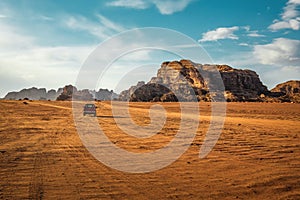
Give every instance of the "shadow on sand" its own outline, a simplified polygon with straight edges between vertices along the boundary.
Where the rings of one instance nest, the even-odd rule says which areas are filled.
[[[129,117],[117,116],[103,115],[97,115],[97,118],[127,118]]]

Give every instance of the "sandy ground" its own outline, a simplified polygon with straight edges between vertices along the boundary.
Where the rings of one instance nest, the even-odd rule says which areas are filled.
[[[71,102],[29,101],[27,105],[20,101],[0,101],[0,199],[300,199],[300,104],[254,103],[227,103],[227,116],[221,137],[211,153],[204,159],[199,159],[199,151],[209,124],[210,108],[210,103],[200,103],[200,123],[195,139],[187,151],[176,161],[165,168],[153,172],[137,174],[121,172],[106,166],[94,158],[83,145],[77,133],[72,116]],[[122,132],[116,124],[112,116],[109,102],[99,102],[97,110],[97,120],[111,141],[116,145],[129,151],[142,153],[156,150],[167,144],[177,132],[180,120],[180,111],[177,103],[166,103],[162,104],[169,114],[164,127],[157,135],[144,139],[137,139]],[[130,107],[132,118],[138,125],[146,125],[151,122],[148,114],[151,103],[132,103]]]

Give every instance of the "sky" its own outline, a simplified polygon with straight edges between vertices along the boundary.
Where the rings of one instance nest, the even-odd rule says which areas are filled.
[[[106,1],[92,0],[87,1],[79,0],[42,0],[0,0],[0,97],[4,97],[8,91],[17,91],[35,86],[39,88],[56,89],[68,84],[75,84],[80,69],[89,56],[100,44],[121,33],[132,29],[148,27],[159,27],[173,30],[186,35],[195,41],[209,54],[214,64],[227,64],[235,68],[253,70],[258,73],[263,83],[270,89],[279,83],[289,80],[299,80],[300,74],[300,0],[228,0],[224,1],[216,0],[119,0]],[[177,59],[172,53],[139,51],[116,63],[118,67],[112,68],[105,74],[107,81],[101,81],[92,89],[107,88],[115,90],[125,89],[139,80],[149,81],[150,76],[154,76],[163,61]],[[123,74],[124,83],[120,89],[116,89],[116,85],[108,80],[114,80],[113,69],[126,68],[125,63],[129,65],[143,65],[143,70],[136,69],[136,75]],[[129,41],[124,45],[131,45]],[[135,61],[131,63],[131,59]]]

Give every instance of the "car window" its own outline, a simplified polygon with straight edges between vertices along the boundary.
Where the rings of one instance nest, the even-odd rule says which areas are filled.
[[[85,107],[91,108],[96,107],[92,104],[89,104],[85,105]]]

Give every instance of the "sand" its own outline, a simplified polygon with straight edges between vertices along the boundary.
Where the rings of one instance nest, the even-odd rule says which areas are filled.
[[[169,166],[153,172],[136,174],[132,173],[127,173],[113,169],[99,162],[83,145],[76,131],[70,102],[28,101],[26,105],[21,101],[0,101],[0,199],[268,199],[300,199],[300,104],[258,103],[227,103],[227,115],[222,134],[214,148],[205,159],[199,159],[199,151],[209,124],[211,104],[207,103],[200,103],[200,124],[196,136],[188,150],[177,160]],[[144,139],[137,139],[122,132],[113,119],[109,102],[97,102],[97,120],[109,138],[114,144],[131,152],[142,153],[154,151],[167,145],[177,132],[180,120],[180,111],[177,103],[161,103],[168,112],[168,117],[164,127],[157,135]],[[151,103],[131,103],[130,110],[133,119],[137,124],[145,126],[151,122],[148,114]]]

